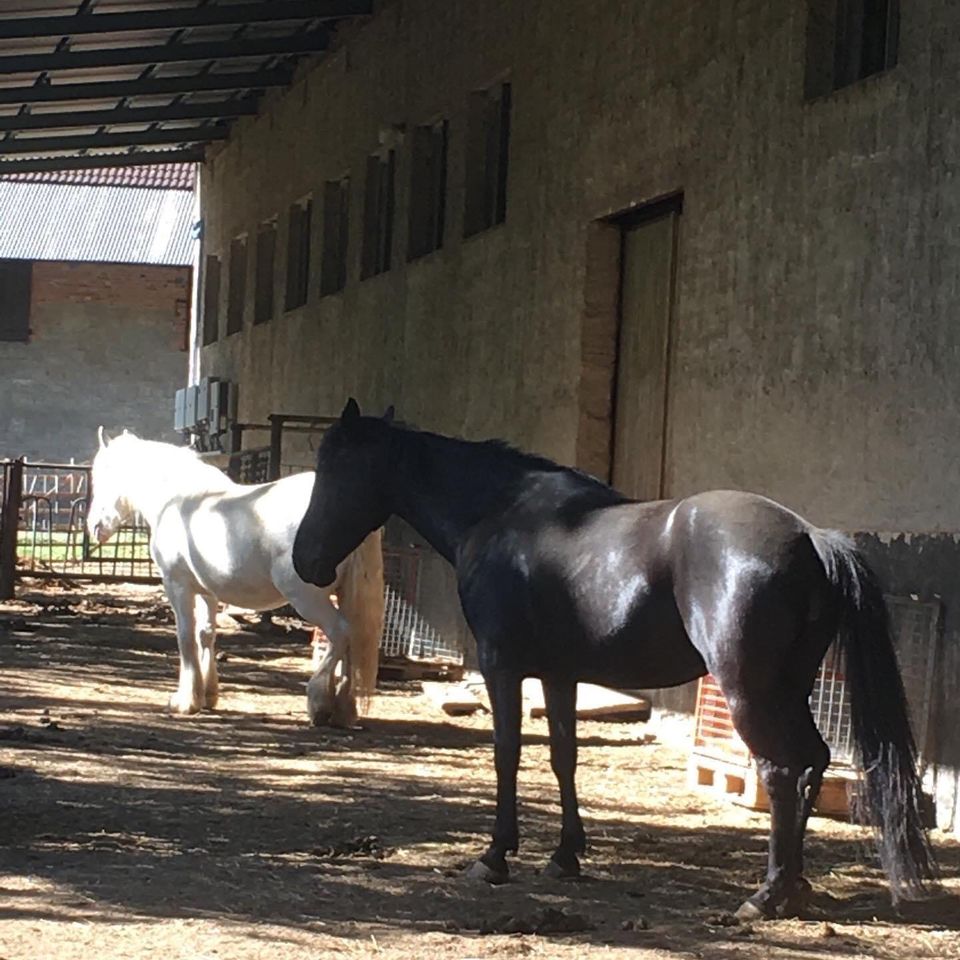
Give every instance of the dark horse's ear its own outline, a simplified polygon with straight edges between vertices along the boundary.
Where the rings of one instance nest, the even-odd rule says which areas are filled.
[[[395,415],[395,410],[394,405],[390,404],[384,413],[382,419],[388,424],[394,423]]]
[[[350,396],[341,414],[341,421],[348,422],[359,418],[361,414],[359,406],[356,400]]]

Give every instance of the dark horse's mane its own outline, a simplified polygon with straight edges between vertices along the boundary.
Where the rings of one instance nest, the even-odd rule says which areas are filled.
[[[542,493],[549,489],[549,499],[556,505],[558,501],[588,502],[597,506],[624,502],[628,499],[599,479],[577,468],[563,465],[545,456],[522,451],[502,439],[474,441],[423,431],[409,425],[394,423],[401,432],[437,452],[437,461],[444,468],[458,470],[467,484],[476,488],[478,499],[496,499],[520,495],[526,490],[535,488]],[[469,457],[471,470],[464,470],[464,462]]]
[[[599,479],[576,468],[563,465],[545,456],[520,450],[505,440],[497,439],[479,441],[477,445],[490,451],[498,462],[515,464],[530,472],[561,473],[569,474],[593,485],[607,486]]]

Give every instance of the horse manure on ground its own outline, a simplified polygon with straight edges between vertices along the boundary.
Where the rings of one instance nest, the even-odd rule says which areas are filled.
[[[374,835],[365,835],[346,840],[339,840],[313,847],[312,854],[321,859],[362,858],[370,858],[381,861],[390,855],[390,851],[384,847],[380,838]]]
[[[518,915],[508,914],[482,925],[479,931],[482,935],[499,934],[535,934],[539,935],[575,933],[593,930],[597,927],[586,917],[579,913],[569,912],[562,908],[548,907],[526,914]]]

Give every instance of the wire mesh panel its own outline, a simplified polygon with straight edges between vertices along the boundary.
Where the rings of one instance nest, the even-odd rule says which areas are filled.
[[[810,708],[816,725],[831,751],[832,763],[837,764],[852,764],[854,758],[850,707],[846,680],[842,667],[842,657],[836,645],[831,645],[828,649],[814,683],[810,699]]]
[[[442,629],[429,619],[421,591],[424,569],[435,560],[421,549],[384,546],[385,613],[384,628],[380,646],[383,657],[461,664],[464,659],[462,631],[456,628]]]
[[[16,571],[18,576],[46,577],[69,576],[86,579],[148,582],[159,581],[159,574],[152,561],[149,551],[149,529],[139,516],[133,523],[119,528],[107,543],[100,544],[90,540],[85,523],[90,494],[90,467],[85,465],[25,463],[17,532]]]
[[[921,602],[909,597],[887,597],[899,666],[907,698],[911,724],[917,746],[922,758],[927,751],[933,698],[934,673],[941,627],[941,602]]]

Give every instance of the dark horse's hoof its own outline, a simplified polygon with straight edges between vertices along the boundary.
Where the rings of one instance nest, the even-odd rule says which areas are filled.
[[[474,880],[479,880],[494,885],[499,885],[508,882],[509,878],[509,872],[505,865],[502,870],[496,870],[483,861],[478,859],[464,870],[464,876],[469,879]]]
[[[580,864],[576,857],[573,857],[571,862],[563,864],[552,858],[548,861],[543,870],[543,875],[551,879],[572,880],[581,879],[581,869]]]
[[[753,896],[743,903],[734,915],[741,921],[748,921],[764,919],[780,919],[798,917],[806,910],[811,896],[811,886],[805,878],[799,878],[792,889],[775,893],[765,886]]]

